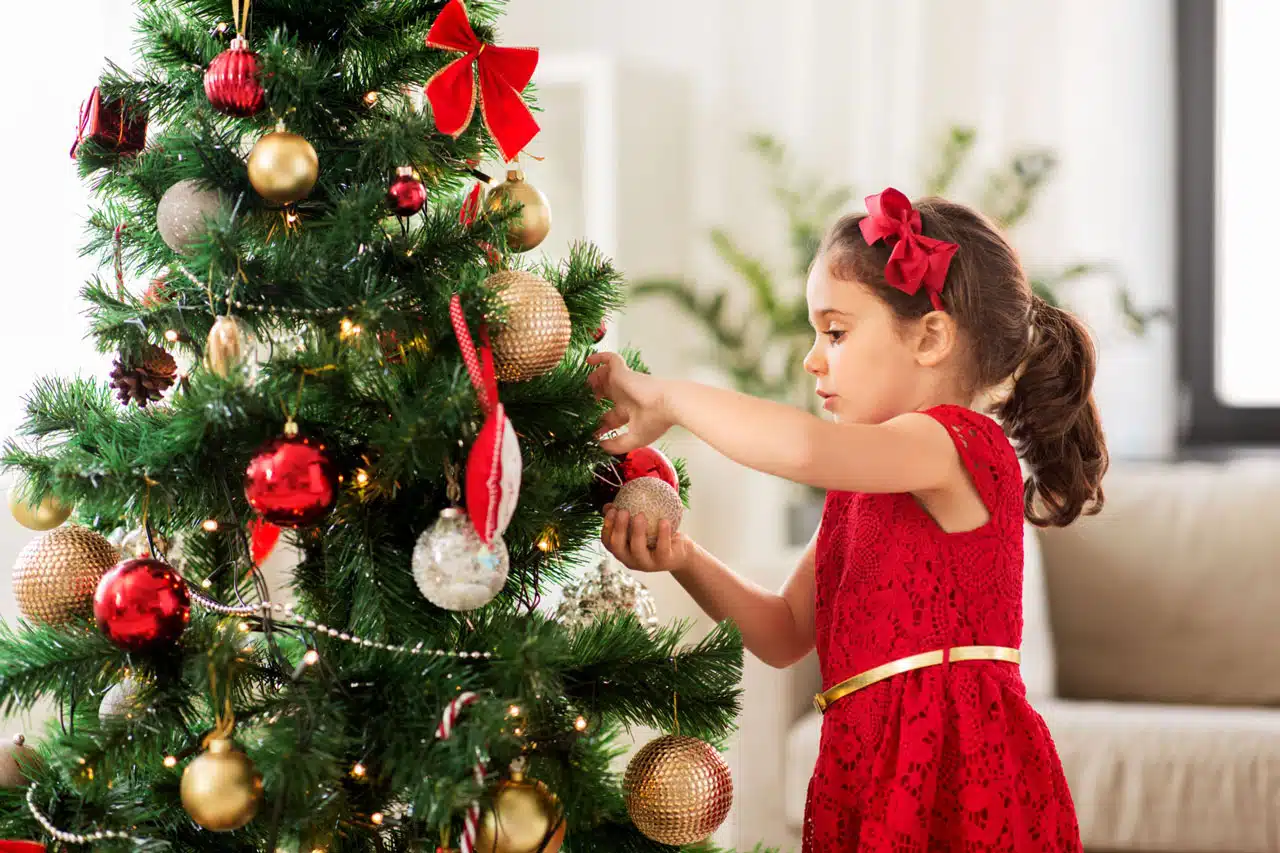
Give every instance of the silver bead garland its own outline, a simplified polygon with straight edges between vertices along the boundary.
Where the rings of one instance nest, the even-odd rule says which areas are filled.
[[[58,841],[69,844],[87,844],[109,839],[126,840],[139,844],[147,843],[147,839],[131,836],[126,833],[112,830],[99,831],[85,835],[65,832],[58,829],[51,822],[38,808],[35,803],[35,795],[36,785],[33,783],[29,785],[26,797],[27,806],[34,819],[43,827],[48,834]]]

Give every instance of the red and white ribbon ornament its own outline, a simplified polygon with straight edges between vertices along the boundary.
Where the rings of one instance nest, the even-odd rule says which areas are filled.
[[[472,704],[479,698],[477,694],[465,691],[449,703],[436,730],[437,739],[444,740],[449,738],[463,709]],[[460,853],[474,853],[480,822],[481,810],[479,801],[474,801],[469,805],[464,821],[464,827],[459,846]],[[485,763],[479,757],[473,768],[474,778],[479,785],[484,785],[486,770]]]
[[[522,461],[517,435],[498,397],[498,386],[487,325],[482,324],[479,331],[480,347],[478,351],[469,331],[459,295],[454,293],[450,305],[450,316],[462,356],[486,419],[468,456],[466,471],[466,504],[468,515],[481,539],[487,544],[506,530],[515,511],[522,474]]]

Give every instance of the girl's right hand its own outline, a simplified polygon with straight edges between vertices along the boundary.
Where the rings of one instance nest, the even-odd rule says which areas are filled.
[[[664,519],[660,522],[657,543],[653,549],[648,547],[648,523],[643,513],[632,518],[626,510],[616,510],[611,503],[604,507],[605,515],[601,536],[602,543],[608,551],[629,569],[642,572],[678,572],[688,566],[696,547],[690,538],[672,529],[670,522]]]

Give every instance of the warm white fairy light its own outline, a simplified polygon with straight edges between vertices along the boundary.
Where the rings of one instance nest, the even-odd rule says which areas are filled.
[[[216,532],[219,528],[219,523],[214,519],[207,519],[201,523],[201,527],[208,532]]]
[[[580,732],[586,730],[588,723],[584,716],[578,716],[574,724],[575,729]]]
[[[163,765],[167,768],[171,769],[176,766],[177,762],[176,756],[171,755],[167,755],[163,760]]]
[[[521,710],[519,706],[514,704],[509,707],[508,712],[511,717],[519,717]]]
[[[358,778],[362,778],[366,775],[367,769],[362,763],[358,762],[352,767],[351,776]]]
[[[376,812],[371,815],[371,822],[376,825],[381,825],[384,820],[384,815],[380,812]]]
[[[319,653],[314,649],[309,649],[304,655],[303,660],[306,665],[313,665],[319,661]]]
[[[179,334],[176,330],[170,329],[165,331],[164,336],[166,340],[171,343],[176,342],[179,338]]]

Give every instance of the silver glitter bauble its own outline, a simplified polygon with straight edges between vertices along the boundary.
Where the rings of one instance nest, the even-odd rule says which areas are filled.
[[[158,205],[156,216],[158,229],[165,243],[176,252],[188,254],[194,244],[207,230],[206,218],[216,218],[223,207],[219,192],[206,188],[199,179],[187,179],[174,184],[164,193]]]
[[[447,610],[462,611],[474,609],[490,602],[505,586],[509,569],[508,551],[500,536],[494,536],[489,546],[484,543],[463,510],[451,506],[442,511],[438,520],[419,537],[412,555],[413,574],[421,593],[432,603]]]
[[[99,720],[104,726],[123,721],[131,721],[137,718],[143,710],[138,701],[141,684],[127,675],[108,690],[99,704]]]
[[[144,528],[138,528],[123,536],[119,544],[122,559],[145,558],[153,557],[162,559],[168,552],[168,541],[158,533],[152,532],[152,538],[159,553],[153,553]]]
[[[654,629],[658,624],[656,604],[649,590],[615,562],[607,558],[603,560],[581,580],[563,587],[563,599],[555,611],[554,620],[572,630],[584,627],[598,619],[620,613],[633,613],[647,628]]]

